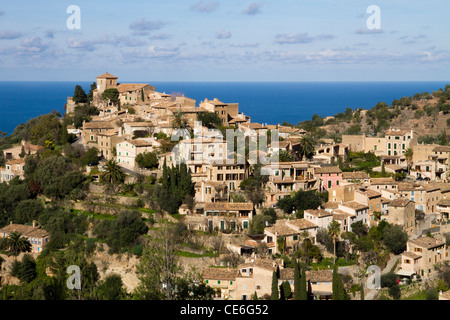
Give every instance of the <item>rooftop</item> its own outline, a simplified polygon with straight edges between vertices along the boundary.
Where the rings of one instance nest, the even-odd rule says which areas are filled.
[[[441,241],[438,240],[427,236],[424,236],[411,241],[409,241],[413,244],[429,249],[439,246],[441,246],[445,244],[445,242]]]

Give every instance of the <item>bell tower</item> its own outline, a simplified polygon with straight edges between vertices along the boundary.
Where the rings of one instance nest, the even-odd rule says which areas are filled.
[[[118,77],[108,73],[104,73],[96,78],[97,80],[97,89],[100,94],[107,89],[113,88],[117,88],[117,83]]]

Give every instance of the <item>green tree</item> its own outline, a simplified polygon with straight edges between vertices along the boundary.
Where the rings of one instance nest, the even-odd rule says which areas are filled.
[[[34,199],[30,199],[19,202],[15,210],[14,217],[15,222],[19,224],[23,224],[31,222],[38,219],[39,215],[43,212],[44,208],[42,201]]]
[[[119,105],[119,91],[115,88],[111,88],[103,91],[102,96],[102,100],[107,101],[108,104],[111,103],[114,105]]]
[[[406,249],[406,244],[408,240],[408,234],[403,230],[401,226],[395,225],[391,225],[383,229],[383,242],[390,251],[395,254],[398,254],[402,252]]]
[[[137,267],[137,272],[140,282],[133,295],[138,299],[143,300],[163,300],[161,299],[171,300],[175,298],[175,293],[176,275],[179,269],[175,243],[170,235],[170,230],[167,223],[158,231],[156,235],[150,237],[150,243],[145,248],[143,254]]]
[[[26,253],[23,257],[21,262],[15,260],[12,265],[11,270],[11,274],[16,277],[22,282],[30,283],[31,282],[37,277],[36,266],[36,262],[32,256]]]
[[[278,283],[278,279],[276,271],[273,271],[272,278],[271,296],[271,300],[279,300]]]
[[[157,168],[158,166],[158,158],[156,152],[145,152],[137,155],[135,160],[139,167],[149,169]]]
[[[112,184],[120,184],[124,182],[126,175],[123,171],[122,169],[115,160],[111,159],[106,163],[105,168],[106,171],[102,174],[101,179],[103,181]]]
[[[337,269],[337,265],[335,264],[333,269],[332,286],[332,299],[335,300],[349,300],[349,297],[345,290],[341,275],[339,274]]]
[[[96,82],[93,82],[90,87],[90,90],[87,96],[87,100],[89,104],[92,100],[93,102],[93,92],[96,88],[97,90],[97,86]]]
[[[288,281],[283,281],[280,287],[280,294],[282,291],[283,300],[286,300],[291,299],[292,295],[291,287]]]
[[[30,243],[27,239],[22,237],[20,233],[16,232],[14,232],[9,235],[6,242],[6,245],[8,249],[13,255],[17,255],[21,252],[31,252],[31,247],[32,247]]]
[[[104,280],[100,282],[97,288],[97,292],[99,300],[121,300],[126,297],[126,293],[121,276],[117,274],[109,274]]]
[[[410,174],[411,164],[413,156],[413,150],[410,148],[409,148],[405,150],[404,155],[405,158],[407,162],[408,175]]]
[[[172,127],[175,129],[186,129],[188,126],[188,124],[186,116],[181,110],[177,110],[173,113],[172,120]]]
[[[331,236],[333,239],[334,247],[333,256],[334,254],[333,260],[333,264],[335,264],[336,256],[336,242],[339,237],[341,229],[340,224],[336,221],[334,221],[330,223],[328,227],[328,232]]]
[[[201,125],[204,126],[210,129],[220,127],[222,124],[221,118],[214,112],[201,112],[197,114],[197,121],[199,121],[203,124]]]
[[[300,300],[301,294],[300,272],[300,268],[296,258],[293,259],[294,267],[293,265],[294,271],[294,300]]]
[[[300,291],[299,300],[306,300],[308,299],[307,294],[307,287],[306,278],[305,267],[302,267],[301,270],[301,274],[299,286],[300,286]]]
[[[88,101],[87,96],[85,92],[81,86],[80,85],[76,85],[73,97],[73,101],[76,103],[85,103]]]
[[[315,147],[314,149],[315,143],[315,139],[310,135],[306,135],[302,137],[299,142],[300,148],[300,160],[303,160],[304,157],[308,158],[313,154]]]

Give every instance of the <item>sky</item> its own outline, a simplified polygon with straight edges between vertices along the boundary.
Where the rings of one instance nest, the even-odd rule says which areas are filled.
[[[108,72],[118,76],[120,81],[367,81],[449,81],[450,61],[449,16],[450,0],[421,1],[417,0],[260,0],[139,0],[119,1],[49,0],[0,2],[0,81],[95,81],[96,76]]]

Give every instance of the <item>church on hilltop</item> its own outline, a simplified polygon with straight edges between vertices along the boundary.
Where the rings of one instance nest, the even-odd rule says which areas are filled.
[[[94,104],[99,105],[103,102],[102,95],[105,90],[112,89],[117,89],[119,93],[119,97],[120,105],[124,106],[128,104],[143,103],[149,100],[151,93],[155,92],[155,87],[148,84],[142,83],[118,83],[118,77],[117,77],[107,72],[96,78],[97,82],[97,88],[93,92],[93,96]]]

